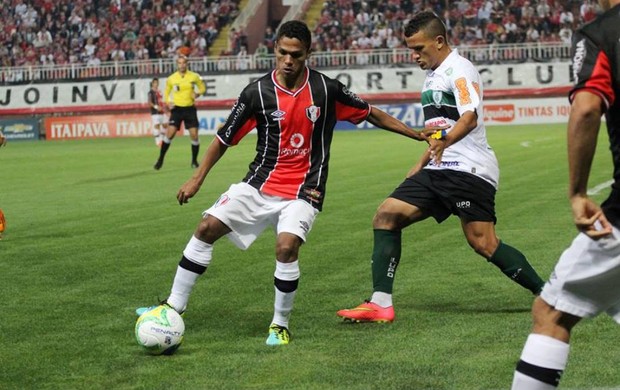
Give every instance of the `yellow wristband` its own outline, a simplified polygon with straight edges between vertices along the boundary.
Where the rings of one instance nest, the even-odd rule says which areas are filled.
[[[438,130],[429,137],[435,139],[440,140],[445,139],[447,132],[446,130]]]

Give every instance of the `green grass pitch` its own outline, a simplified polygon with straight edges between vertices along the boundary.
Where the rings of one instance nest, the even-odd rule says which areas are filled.
[[[468,248],[455,217],[440,225],[429,219],[403,231],[403,256],[396,279],[394,296],[397,320],[387,325],[341,323],[334,313],[340,308],[355,306],[370,295],[371,220],[377,207],[405,175],[425,145],[381,130],[335,133],[326,202],[300,255],[302,275],[291,323],[292,344],[275,350],[264,345],[273,305],[274,234],[269,230],[245,253],[224,239],[216,245],[213,263],[194,289],[186,319],[185,342],[173,357],[146,356],[133,339],[134,309],[167,296],[181,252],[202,214],[230,184],[241,180],[254,153],[254,137],[250,136],[223,157],[194,199],[182,207],[175,202],[176,191],[192,175],[188,138],[175,138],[162,171],[151,169],[158,153],[151,138],[22,143],[14,141],[0,151],[0,206],[7,216],[7,229],[0,243],[0,340],[0,389],[505,389],[510,386],[513,370],[529,331],[531,296]],[[487,133],[500,161],[501,177],[497,198],[498,236],[525,253],[544,279],[575,234],[566,194],[567,183],[565,126],[561,125],[490,127]],[[576,327],[569,365],[562,382],[563,388],[620,387],[618,329],[610,318],[602,316]],[[606,135],[602,131],[590,187],[609,181],[612,170]],[[607,187],[593,197],[601,202],[608,193]],[[213,137],[203,136],[203,152]]]

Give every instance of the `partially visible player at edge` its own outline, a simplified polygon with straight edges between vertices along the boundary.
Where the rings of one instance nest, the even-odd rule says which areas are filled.
[[[148,99],[153,128],[152,131],[156,145],[161,147],[163,139],[166,136],[167,124],[165,113],[166,108],[162,100],[162,96],[159,90],[159,78],[153,78],[150,84],[150,88],[148,92]]]
[[[0,239],[2,239],[2,233],[4,232],[6,225],[5,217],[3,212],[1,208],[0,211]],[[6,138],[2,132],[1,130],[0,133],[0,147],[5,146],[7,141]]]
[[[514,375],[512,390],[533,390],[556,389],[568,361],[571,330],[583,318],[593,317],[604,311],[620,324],[620,98],[620,45],[620,0],[598,1],[605,12],[594,20],[576,31],[573,36],[573,66],[575,85],[569,94],[571,109],[567,128],[569,180],[569,189],[568,193],[575,225],[580,232],[569,247],[562,254],[541,293],[535,300],[532,307],[533,327],[524,347]],[[614,167],[613,180],[610,196],[600,206],[587,196],[587,186],[603,113],[605,113]]]
[[[189,133],[191,141],[191,165],[194,169],[198,167],[199,140],[198,133],[199,122],[195,105],[195,99],[206,93],[206,86],[198,74],[188,70],[188,59],[182,55],[177,60],[177,66],[178,70],[167,78],[164,99],[169,105],[171,110],[167,133],[163,139],[159,157],[153,168],[159,170],[163,165],[165,156],[171,144],[172,140],[175,136],[182,122]]]
[[[181,205],[188,202],[198,191],[209,172],[231,146],[237,145],[252,129],[257,128],[256,155],[243,182],[233,185],[207,210],[184,251],[178,266],[170,294],[165,303],[181,313],[185,311],[191,291],[199,276],[205,272],[211,261],[214,242],[225,235],[241,249],[247,249],[265,228],[272,227],[276,232],[274,287],[275,291],[274,314],[268,330],[267,345],[284,345],[290,343],[289,320],[300,277],[299,252],[324,202],[331,143],[336,122],[342,120],[357,124],[366,120],[375,126],[419,140],[425,140],[424,135],[410,129],[403,123],[369,104],[350,91],[341,83],[307,67],[306,62],[311,52],[311,34],[305,23],[298,21],[290,21],[283,24],[278,31],[275,45],[276,69],[246,86],[240,95],[227,120],[208,149],[200,166],[178,192],[177,199]],[[139,308],[138,315],[150,308]]]
[[[394,279],[401,256],[401,230],[432,216],[439,224],[452,214],[459,217],[464,234],[470,246],[480,255],[496,266],[508,277],[536,295],[544,283],[520,251],[499,240],[496,234],[495,196],[499,179],[499,168],[494,152],[488,144],[483,120],[482,81],[477,69],[448,44],[445,26],[439,17],[431,12],[420,12],[413,17],[403,29],[407,47],[412,50],[412,58],[427,72],[421,98],[426,126],[450,126],[430,137],[430,150],[410,171],[407,178],[379,207],[373,220],[374,238],[372,262],[373,294],[369,300],[354,308],[339,310],[336,315],[354,322],[391,322],[395,318],[392,297]]]

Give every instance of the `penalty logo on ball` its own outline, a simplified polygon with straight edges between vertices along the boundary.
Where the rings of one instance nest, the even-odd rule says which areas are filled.
[[[173,309],[165,305],[161,305],[141,315],[138,319],[135,326],[135,336],[138,343],[150,354],[157,355],[164,354],[169,355],[175,352],[183,341],[183,336],[185,328],[182,317]]]

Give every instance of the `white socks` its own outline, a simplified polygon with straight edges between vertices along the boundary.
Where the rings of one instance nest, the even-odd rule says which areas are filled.
[[[274,287],[275,292],[274,309],[274,314],[272,323],[288,328],[290,315],[293,308],[293,304],[296,292],[297,285],[300,274],[299,262],[297,260],[291,263],[283,263],[276,260],[276,269],[274,275],[275,279],[280,281],[287,282],[287,291],[282,291],[277,287],[278,281]]]
[[[567,363],[570,348],[569,344],[551,337],[539,334],[530,334],[526,342],[522,352],[521,359],[517,366],[512,385],[512,390],[551,390],[556,388]]]
[[[376,304],[384,308],[388,307],[393,306],[392,299],[392,294],[390,294],[383,292],[379,292],[377,291],[372,293],[371,302]]]
[[[177,268],[170,295],[166,302],[178,312],[183,312],[187,305],[190,294],[198,278],[206,269],[210,262],[212,257],[213,245],[204,242],[192,236],[183,253],[184,256]]]
[[[167,303],[178,312],[181,313],[185,311],[192,289],[200,275],[185,269],[178,265],[170,295],[167,299]]]

